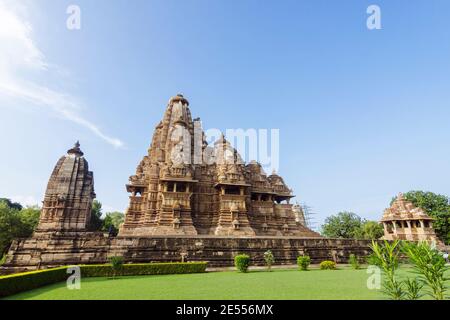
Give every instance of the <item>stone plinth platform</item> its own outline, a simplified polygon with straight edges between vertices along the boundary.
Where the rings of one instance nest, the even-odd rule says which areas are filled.
[[[360,240],[288,237],[256,237],[246,238],[207,236],[155,236],[147,238],[137,237],[120,237],[114,238],[106,237],[102,234],[93,233],[81,235],[36,237],[29,239],[15,241],[11,247],[5,264],[2,268],[2,273],[9,273],[67,265],[86,264],[102,264],[107,262],[109,256],[123,256],[126,262],[131,263],[166,262],[180,262],[185,255],[185,261],[209,261],[209,267],[219,267],[232,266],[234,256],[241,253],[250,255],[253,265],[264,265],[263,253],[270,249],[273,253],[277,264],[295,264],[297,256],[305,254],[310,256],[313,263],[319,263],[324,260],[333,260],[339,263],[347,263],[350,253],[362,257],[370,254],[370,241]]]

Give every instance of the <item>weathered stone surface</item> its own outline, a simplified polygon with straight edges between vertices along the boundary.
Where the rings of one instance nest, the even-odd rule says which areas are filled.
[[[381,221],[384,227],[384,238],[388,240],[393,240],[397,239],[401,240],[418,241],[428,241],[438,243],[438,239],[433,228],[433,219],[422,209],[414,206],[412,202],[406,200],[401,192],[391,206],[392,207],[386,209]]]
[[[73,149],[68,150],[67,154],[59,159],[52,173],[48,183],[43,203],[42,211],[36,233],[63,232],[82,232],[86,231],[90,221],[92,202],[95,197],[94,189],[93,174],[88,167],[88,163],[84,157],[83,153],[80,149],[80,145],[77,141]]]
[[[212,146],[208,146],[200,126],[192,120],[189,103],[181,94],[170,99],[162,121],[156,126],[151,145],[147,154],[137,168],[135,175],[131,177],[127,188],[131,195],[125,221],[119,232],[119,236],[186,235],[251,236],[289,236],[320,237],[320,235],[310,230],[300,223],[296,222],[296,217],[289,201],[294,196],[281,177],[274,173],[267,177],[259,163],[253,162],[245,165],[238,153],[223,136]],[[200,162],[195,162],[199,157],[195,147],[198,142],[200,136]],[[188,145],[181,143],[189,140]]]
[[[311,256],[313,263],[318,263],[324,260],[333,260],[339,263],[347,263],[350,254],[355,254],[361,257],[370,254],[369,245],[370,241],[342,239],[334,239],[282,237],[254,237],[246,238],[211,236],[178,236],[124,237],[110,238],[91,233],[77,236],[63,237],[35,238],[15,241],[8,256],[7,267],[3,272],[14,272],[66,265],[106,263],[109,257],[119,255],[124,257],[126,262],[142,263],[155,261],[164,262],[181,262],[182,254],[186,254],[187,261],[208,261],[210,266],[232,266],[234,256],[242,252],[250,255],[253,265],[264,265],[263,255],[266,250],[272,250],[277,264],[295,264],[297,256],[305,254]]]

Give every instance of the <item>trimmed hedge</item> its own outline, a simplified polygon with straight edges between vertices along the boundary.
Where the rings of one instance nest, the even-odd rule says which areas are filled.
[[[115,274],[111,265],[80,265],[81,277],[105,277],[120,276],[155,275],[180,274],[201,273],[206,272],[207,262],[190,262],[188,263],[158,263],[136,264],[124,264]],[[33,271],[3,276],[0,276],[0,297],[10,295],[21,292],[30,290],[47,285],[59,282],[66,281],[70,274],[67,273],[67,266],[57,268]]]
[[[152,275],[177,274],[202,273],[206,271],[207,262],[190,262],[188,263],[158,263],[136,264],[125,264],[116,272],[116,276]],[[114,276],[114,271],[111,265],[81,265],[81,275],[85,277],[109,277]]]
[[[67,267],[53,268],[55,269],[40,270],[4,276],[0,276],[0,297],[5,296],[11,295],[16,293],[30,290],[47,285],[59,282],[66,280],[69,275],[67,273]]]

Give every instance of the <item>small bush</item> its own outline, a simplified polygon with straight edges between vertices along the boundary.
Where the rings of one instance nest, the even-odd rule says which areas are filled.
[[[424,295],[420,293],[423,287],[423,283],[420,281],[416,279],[409,279],[409,278],[405,280],[405,282],[407,291],[406,292],[406,298],[409,300],[417,300],[419,299]]]
[[[365,257],[365,260],[368,265],[378,266],[381,267],[380,262],[376,255],[373,253]]]
[[[358,259],[358,258],[355,254],[351,254],[349,257],[349,263],[352,267],[352,268],[356,270],[356,269],[360,269],[360,265]]]
[[[113,278],[115,278],[117,273],[120,271],[123,265],[124,261],[123,257],[119,256],[113,256],[109,258],[113,271]]]
[[[272,254],[271,250],[269,250],[264,253],[264,259],[269,271],[271,270],[271,266],[273,265],[275,261],[273,253]]]
[[[306,255],[302,255],[304,256],[299,256],[297,259],[297,264],[301,270],[305,271],[308,270],[309,264],[310,266],[311,261],[310,257]]]
[[[250,258],[249,256],[245,254],[240,254],[242,255],[236,255],[234,259],[235,265],[238,271],[245,273],[247,272],[250,265]]]
[[[336,263],[333,261],[322,261],[320,264],[320,269],[323,270],[335,270],[336,268]]]

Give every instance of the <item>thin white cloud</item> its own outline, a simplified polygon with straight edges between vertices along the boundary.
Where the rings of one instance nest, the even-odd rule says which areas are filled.
[[[28,101],[33,104],[44,108],[64,118],[88,129],[97,136],[113,146],[117,148],[123,147],[123,141],[105,134],[98,126],[81,115],[82,107],[78,100],[67,93],[54,90],[37,82],[27,79],[35,79],[50,72],[49,63],[46,62],[45,56],[36,45],[32,38],[32,28],[31,24],[18,14],[16,8],[12,2],[8,1],[4,1],[0,6],[0,92],[11,97]]]

